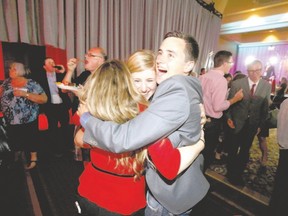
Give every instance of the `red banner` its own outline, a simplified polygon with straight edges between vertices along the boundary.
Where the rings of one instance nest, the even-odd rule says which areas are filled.
[[[46,57],[50,57],[54,59],[56,65],[63,65],[67,70],[67,55],[66,50],[65,50],[48,45],[46,45]]]

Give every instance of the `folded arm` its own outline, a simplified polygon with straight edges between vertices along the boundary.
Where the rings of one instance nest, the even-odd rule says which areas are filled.
[[[194,144],[183,147],[178,148],[174,148],[170,140],[166,138],[159,141],[148,147],[148,153],[152,162],[155,166],[158,171],[166,178],[170,180],[174,179],[188,167],[189,167],[198,156],[204,148],[204,132],[203,134],[203,138],[200,138],[198,142]]]

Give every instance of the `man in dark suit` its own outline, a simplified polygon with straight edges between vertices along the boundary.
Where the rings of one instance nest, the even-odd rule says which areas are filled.
[[[247,66],[248,77],[234,81],[232,84],[229,94],[228,99],[233,97],[239,89],[243,89],[244,96],[242,100],[230,107],[227,112],[227,123],[231,130],[232,134],[232,139],[229,147],[227,168],[228,170],[227,177],[230,182],[241,186],[245,185],[241,176],[249,159],[249,151],[255,135],[259,133],[261,127],[264,123],[268,115],[268,111],[271,89],[270,84],[265,80],[261,78],[263,66],[259,60],[255,60]]]
[[[72,137],[69,137],[69,110],[71,106],[70,98],[57,87],[56,82],[60,82],[63,80],[65,73],[64,75],[65,68],[60,64],[61,69],[56,69],[54,60],[49,57],[45,58],[43,67],[45,71],[39,75],[39,79],[38,81],[44,90],[48,97],[48,101],[42,108],[47,117],[49,126],[48,129],[49,140],[51,145],[52,150],[56,157],[62,156],[65,151],[70,147],[73,147],[71,143],[68,142],[72,140]],[[58,128],[58,123],[60,124]]]
[[[187,146],[197,142],[199,140],[201,128],[200,121],[200,108],[199,104],[202,103],[202,91],[200,83],[198,79],[189,75],[193,68],[199,53],[198,45],[194,38],[189,35],[177,31],[167,33],[158,51],[156,60],[157,82],[159,85],[148,108],[133,119],[121,125],[111,122],[105,122],[95,118],[90,114],[86,112],[81,116],[81,124],[85,128],[84,141],[89,144],[118,153],[137,149],[152,143],[162,138],[167,136],[171,141],[175,147]],[[168,215],[170,213],[188,215],[191,208],[203,198],[208,190],[209,184],[205,178],[201,169],[203,165],[203,156],[200,154],[192,164],[172,181],[168,181],[161,176],[150,163],[146,171],[146,179],[149,189],[147,197],[147,202],[146,215],[156,215],[155,210],[160,210]],[[83,105],[77,110],[82,114]]]

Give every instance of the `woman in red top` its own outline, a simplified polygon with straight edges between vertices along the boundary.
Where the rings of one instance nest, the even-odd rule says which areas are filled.
[[[91,161],[86,167],[79,179],[79,183],[78,191],[80,198],[79,202],[81,207],[82,213],[89,215],[142,215],[143,209],[146,205],[145,194],[145,180],[142,174],[144,167],[144,163],[146,156],[146,150],[141,149],[134,152],[129,152],[121,154],[116,154],[96,148],[92,148],[90,152]],[[126,65],[118,60],[112,60],[101,65],[89,78],[80,97],[80,101],[85,102],[91,114],[102,119],[122,123],[136,116],[139,112],[139,104],[146,104],[145,99],[137,93],[133,86],[130,73]]]

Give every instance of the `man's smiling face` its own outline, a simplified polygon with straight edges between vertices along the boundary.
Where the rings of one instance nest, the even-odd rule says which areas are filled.
[[[162,43],[158,51],[157,58],[156,57],[157,77],[157,83],[159,84],[163,81],[175,75],[187,75],[190,71],[188,65],[189,63],[191,67],[191,61],[187,62],[185,57],[185,42],[183,39],[172,37],[167,37]],[[193,65],[194,67],[194,61],[193,63],[192,61]]]

